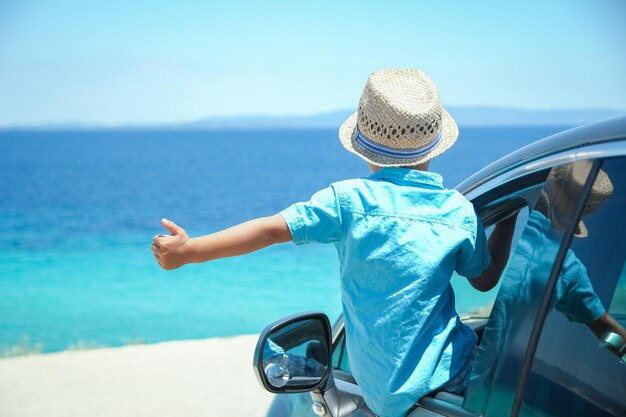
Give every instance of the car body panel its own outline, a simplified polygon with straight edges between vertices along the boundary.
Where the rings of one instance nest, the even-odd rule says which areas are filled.
[[[535,142],[509,154],[475,173],[455,187],[460,192],[471,200],[477,195],[477,189],[481,188],[481,193],[487,192],[484,185],[497,177],[501,183],[538,170],[583,159],[600,157],[599,152],[603,154],[605,149],[613,148],[619,156],[623,154],[623,143],[612,147],[606,147],[605,145],[615,141],[623,141],[626,135],[626,115],[591,125],[587,125],[564,131]]]

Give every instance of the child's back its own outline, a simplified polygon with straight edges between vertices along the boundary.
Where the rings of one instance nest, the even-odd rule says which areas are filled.
[[[490,257],[485,245],[483,232],[470,203],[459,192],[443,189],[441,176],[434,173],[404,168],[384,168],[367,179],[358,179],[339,182],[315,194],[309,202],[295,204],[280,213],[290,228],[295,244],[312,242],[335,243],[339,255],[343,307],[351,368],[373,411],[381,415],[395,415],[411,406],[416,399],[439,388],[460,372],[471,357],[476,336],[472,330],[460,323],[456,311],[450,279],[455,269],[464,276],[479,276],[489,263]]]

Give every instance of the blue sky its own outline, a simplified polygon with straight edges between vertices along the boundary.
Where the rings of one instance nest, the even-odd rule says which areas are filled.
[[[310,2],[288,1],[134,1],[0,0],[0,126],[69,121],[109,124],[179,122],[217,115],[260,114],[303,114],[355,108],[368,73],[378,69],[392,67],[418,67],[428,73],[438,85],[444,105],[512,106],[533,109],[613,108],[626,111],[626,1],[508,1],[320,1]]]

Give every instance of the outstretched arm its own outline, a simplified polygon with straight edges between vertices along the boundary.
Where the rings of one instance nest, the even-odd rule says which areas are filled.
[[[488,247],[491,254],[492,260],[486,270],[478,277],[468,279],[469,283],[476,289],[482,292],[488,291],[496,286],[505,267],[509,257],[517,216],[517,212],[515,214],[499,222],[495,227],[488,241]]]
[[[184,230],[173,222],[165,219],[161,220],[163,225],[172,235],[157,235],[153,240],[152,251],[157,261],[162,268],[168,270],[175,269],[189,263],[198,263],[220,258],[235,256],[255,251],[276,243],[286,242],[292,240],[292,235],[280,213],[273,216],[255,219],[215,233],[191,239]]]

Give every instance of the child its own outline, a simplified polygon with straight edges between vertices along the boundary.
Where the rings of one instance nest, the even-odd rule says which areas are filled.
[[[495,230],[489,243],[470,203],[459,192],[443,189],[441,175],[428,172],[429,160],[450,148],[457,138],[458,130],[452,118],[441,106],[436,88],[430,79],[418,69],[381,70],[369,76],[356,113],[340,127],[339,134],[343,147],[364,159],[373,173],[372,177],[338,182],[314,194],[309,202],[294,204],[274,216],[256,219],[217,233],[192,239],[176,223],[163,219],[163,225],[173,236],[156,236],[151,250],[163,269],[175,269],[185,264],[244,254],[274,244],[292,240],[296,244],[312,242],[333,243],[337,248],[340,260],[341,289],[348,350],[353,375],[361,387],[365,401],[374,412],[383,417],[402,416],[422,396],[440,389],[462,394],[467,383],[476,340],[475,332],[461,323],[456,312],[450,278],[454,271],[469,278],[470,283],[480,291],[487,291],[496,285],[508,257],[512,227]],[[505,244],[493,244],[497,239]]]

